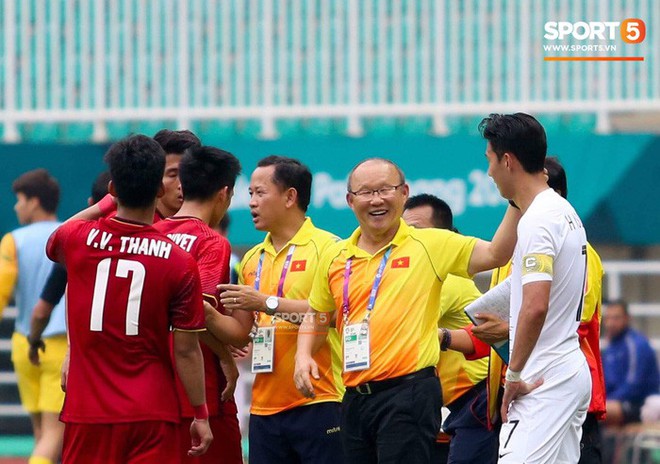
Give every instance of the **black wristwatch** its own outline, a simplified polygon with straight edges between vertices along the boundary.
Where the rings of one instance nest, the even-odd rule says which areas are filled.
[[[441,329],[443,336],[440,346],[441,351],[446,351],[450,348],[451,344],[451,333],[448,329],[444,328],[441,328]]]

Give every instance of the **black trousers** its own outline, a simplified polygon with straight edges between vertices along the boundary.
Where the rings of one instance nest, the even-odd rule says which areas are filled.
[[[581,453],[578,464],[601,464],[603,461],[601,449],[601,441],[599,425],[595,415],[589,412],[582,427],[582,436],[580,445]]]
[[[340,433],[340,404],[336,402],[325,402],[304,406],[300,406],[280,413],[264,416],[251,414],[249,429],[249,459],[251,464],[344,464],[341,448]]]
[[[488,427],[487,410],[488,406],[486,381],[484,380],[466,392],[460,397],[446,407],[451,411],[444,424],[444,431],[452,437],[446,462],[450,464],[496,464],[498,456],[499,427],[489,431]]]
[[[356,392],[347,391],[342,402],[341,435],[346,463],[365,464],[427,464],[431,462],[431,454],[441,423],[441,410],[442,400],[441,389],[437,377],[429,377],[423,379],[413,380],[389,389],[368,395],[361,395]]]

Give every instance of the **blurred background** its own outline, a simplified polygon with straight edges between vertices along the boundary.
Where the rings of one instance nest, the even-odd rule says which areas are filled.
[[[93,178],[104,169],[102,157],[110,143],[131,133],[154,134],[162,128],[193,130],[205,144],[219,146],[237,155],[243,166],[231,210],[230,240],[238,254],[264,237],[252,228],[247,191],[250,173],[260,158],[273,153],[302,159],[315,174],[310,214],[317,225],[345,238],[357,225],[345,201],[345,181],[349,169],[366,156],[388,157],[403,167],[413,193],[432,193],[449,202],[460,232],[490,239],[507,205],[486,173],[485,144],[476,127],[491,112],[528,112],[539,118],[548,132],[549,154],[558,156],[569,177],[569,198],[586,224],[588,237],[605,262],[604,297],[630,300],[635,326],[642,329],[660,354],[660,117],[660,7],[651,0],[2,0],[0,12],[0,233],[17,227],[11,183],[21,173],[39,167],[47,168],[60,182],[63,195],[58,217],[64,219],[85,206]],[[0,325],[0,455],[22,454],[21,436],[30,435],[29,419],[20,406],[9,354],[14,311],[8,308]],[[565,37],[548,38],[548,22],[563,22]],[[621,26],[629,18],[637,19],[632,30]],[[658,458],[650,451],[640,456],[650,461]],[[634,449],[636,434],[624,445]],[[604,33],[594,34],[605,21]]]

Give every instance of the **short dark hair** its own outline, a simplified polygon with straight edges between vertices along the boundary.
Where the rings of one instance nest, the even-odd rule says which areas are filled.
[[[204,200],[208,199],[221,189],[225,187],[232,189],[241,170],[240,162],[233,154],[218,148],[210,146],[201,146],[186,151],[182,157],[179,166],[179,177],[183,194],[184,200]]]
[[[91,194],[92,202],[95,203],[99,202],[108,192],[108,184],[111,179],[110,172],[106,170],[99,174],[92,185]]]
[[[153,139],[160,145],[166,154],[177,154],[182,155],[188,149],[201,146],[202,144],[199,138],[190,130],[182,130],[174,131],[167,129],[162,129],[154,135]]]
[[[603,306],[620,306],[623,310],[625,315],[629,317],[629,306],[628,302],[623,299],[615,299],[613,300],[607,300],[603,302]]]
[[[404,210],[406,210],[426,206],[430,206],[432,210],[432,221],[435,228],[452,230],[452,231],[457,232],[453,225],[453,215],[450,206],[443,200],[433,195],[424,193],[410,197],[405,203]]]
[[[116,191],[119,202],[124,206],[131,208],[146,208],[154,203],[162,181],[165,165],[165,153],[159,144],[149,137],[144,135],[131,135],[113,144],[105,154],[104,159],[108,165],[112,181]]]
[[[60,188],[56,179],[45,169],[39,168],[25,173],[15,179],[12,185],[12,189],[15,194],[22,193],[28,199],[37,197],[42,209],[49,213],[56,213],[59,204],[60,194]]]
[[[299,160],[283,156],[271,155],[262,159],[257,163],[257,167],[263,167],[274,166],[273,182],[282,189],[294,188],[297,192],[297,202],[298,206],[303,212],[307,211],[311,198],[312,174],[308,167],[300,162]]]
[[[557,157],[552,156],[546,158],[544,166],[548,173],[548,183],[549,187],[556,191],[564,198],[568,198],[567,180],[566,173],[563,167],[560,163]]]
[[[347,180],[347,191],[351,192],[351,180],[354,173],[357,168],[363,164],[370,161],[379,161],[393,166],[399,175],[400,179],[400,183],[405,183],[405,176],[401,168],[393,161],[389,159],[380,157],[371,157],[361,161],[353,167],[349,173]]]
[[[500,160],[505,153],[509,153],[517,158],[527,173],[536,173],[543,170],[547,149],[546,133],[542,125],[532,116],[524,113],[506,114],[498,114],[494,113],[483,119],[479,125],[479,130],[484,138],[489,141],[492,149]]]

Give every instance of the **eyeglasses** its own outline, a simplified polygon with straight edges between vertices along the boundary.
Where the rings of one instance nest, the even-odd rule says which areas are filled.
[[[393,196],[395,191],[400,187],[401,187],[406,183],[402,183],[395,186],[388,186],[382,187],[378,189],[366,189],[355,191],[348,190],[349,193],[362,200],[367,200],[372,198],[376,193],[381,198],[388,198]]]

